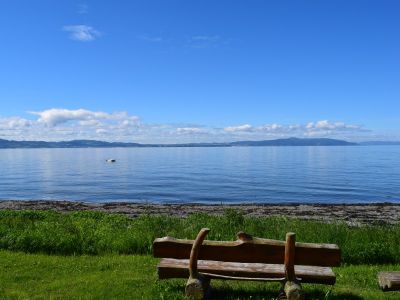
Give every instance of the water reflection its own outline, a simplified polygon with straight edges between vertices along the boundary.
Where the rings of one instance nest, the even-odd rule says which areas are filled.
[[[400,146],[377,146],[371,147],[349,146],[347,147],[243,147],[221,148],[139,148],[83,149],[0,149],[0,199],[57,199],[101,202],[108,201],[188,202],[310,202],[322,202],[327,203],[400,201]],[[105,159],[116,158],[116,163],[108,164]]]

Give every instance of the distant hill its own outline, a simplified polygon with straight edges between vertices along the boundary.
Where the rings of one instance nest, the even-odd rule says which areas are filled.
[[[235,146],[337,146],[358,145],[355,143],[351,143],[346,141],[334,139],[324,138],[306,138],[302,139],[298,138],[288,138],[286,139],[265,140],[263,141],[241,141],[230,143],[230,145]]]
[[[366,142],[360,142],[359,144],[364,146],[377,145],[400,145],[400,141],[368,141]]]
[[[240,141],[228,143],[194,143],[172,144],[146,144],[134,143],[110,142],[91,140],[77,140],[56,142],[34,141],[17,141],[0,139],[0,148],[101,148],[124,147],[221,147],[244,146],[339,146],[358,145],[356,144],[341,140],[324,138],[310,138],[306,139],[294,138],[289,138],[287,139],[281,139],[258,141]]]
[[[111,142],[113,143],[108,142],[92,140],[77,140],[56,142],[34,141],[16,141],[0,139],[0,148],[79,148],[98,147],[102,148],[109,147],[140,147],[141,145],[137,143],[129,143]]]

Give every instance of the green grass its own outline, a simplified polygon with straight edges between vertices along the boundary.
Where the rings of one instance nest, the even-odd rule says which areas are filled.
[[[377,272],[388,270],[400,270],[400,225],[391,225],[349,226],[343,223],[328,223],[279,217],[248,218],[237,211],[229,210],[222,216],[211,216],[204,214],[195,214],[186,219],[174,217],[145,215],[138,218],[131,218],[121,215],[96,212],[77,212],[65,214],[48,211],[0,211],[0,250],[0,282],[0,299],[183,299],[185,280],[157,281],[156,268],[158,260],[151,257],[153,238],[169,235],[181,238],[194,238],[201,227],[208,227],[212,230],[207,238],[218,240],[234,240],[236,232],[243,230],[255,236],[283,240],[287,231],[297,232],[297,241],[310,242],[337,243],[342,250],[343,266],[334,269],[337,276],[337,284],[332,287],[320,285],[304,285],[305,290],[310,299],[400,299],[400,292],[382,293],[377,286]],[[260,283],[213,280],[213,299],[274,299],[279,289],[279,283]]]
[[[243,230],[255,236],[283,240],[287,231],[297,232],[297,241],[310,242],[333,243],[338,244],[342,251],[342,262],[352,264],[375,264],[400,263],[400,225],[380,225],[351,227],[343,223],[328,223],[287,218],[283,217],[268,217],[253,218],[245,217],[238,211],[229,210],[222,216],[211,216],[204,214],[195,214],[187,218],[145,215],[138,218],[132,218],[122,215],[93,212],[77,212],[64,214],[48,211],[0,211],[0,249],[33,253],[39,253],[69,255],[140,254],[152,254],[152,243],[155,238],[168,235],[180,238],[194,238],[201,227],[209,227],[211,231],[207,238],[218,240],[234,240],[236,232]]]
[[[156,266],[158,260],[150,256],[130,255],[80,256],[65,256],[34,254],[27,254],[19,252],[0,251],[0,299],[155,299],[183,299],[185,280],[157,281]],[[309,299],[345,299],[349,300],[368,299],[399,299],[399,292],[384,293],[379,290],[376,279],[376,272],[386,270],[400,270],[400,265],[390,265],[378,266],[359,265],[355,266],[345,266],[335,269],[337,276],[337,283],[334,287],[319,285],[303,285]],[[272,299],[276,297],[280,286],[276,283],[256,283],[236,281],[228,281],[212,280],[213,288],[212,299]]]

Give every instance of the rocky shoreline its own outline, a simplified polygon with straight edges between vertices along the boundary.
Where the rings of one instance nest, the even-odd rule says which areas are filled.
[[[191,214],[199,212],[216,215],[223,214],[226,209],[233,209],[242,211],[245,215],[258,217],[263,216],[281,216],[328,221],[341,221],[351,224],[385,224],[383,223],[395,224],[400,222],[400,204],[386,203],[362,204],[241,204],[219,205],[193,204],[164,204],[120,202],[98,203],[77,202],[69,201],[56,201],[34,200],[27,201],[9,200],[0,200],[0,209],[27,210],[51,210],[62,212],[82,211],[89,210],[123,214],[133,217],[139,216],[143,214],[164,214],[174,216],[186,217]]]

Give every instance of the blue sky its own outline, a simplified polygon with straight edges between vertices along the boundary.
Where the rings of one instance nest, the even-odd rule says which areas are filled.
[[[259,0],[215,1],[166,0],[154,1],[29,1],[15,0],[0,2],[0,138],[24,140],[63,140],[79,138],[147,142],[228,141],[242,139],[268,139],[293,136],[302,137],[332,137],[357,141],[366,140],[400,140],[400,1],[263,1]]]

